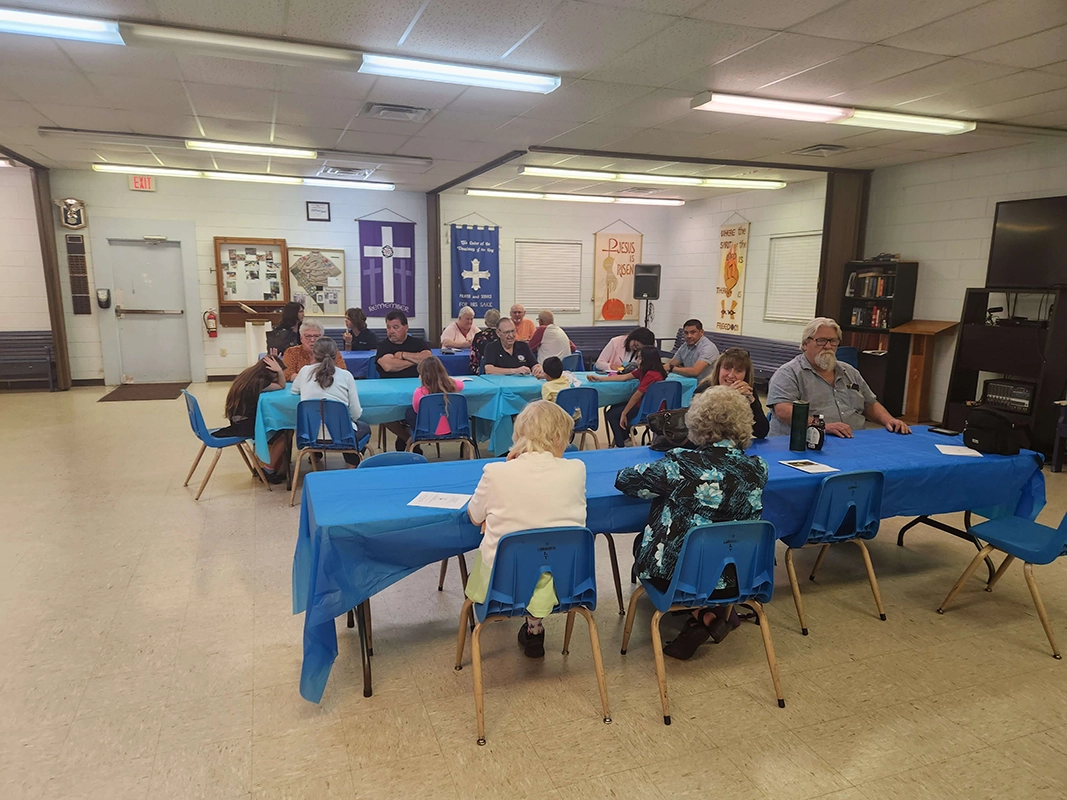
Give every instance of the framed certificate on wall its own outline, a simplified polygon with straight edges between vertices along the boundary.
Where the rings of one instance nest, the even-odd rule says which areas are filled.
[[[308,221],[322,221],[331,222],[330,203],[328,202],[306,201],[306,215]]]

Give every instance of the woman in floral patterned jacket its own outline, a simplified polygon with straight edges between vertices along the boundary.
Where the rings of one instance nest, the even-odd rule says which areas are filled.
[[[695,526],[716,522],[759,519],[762,511],[762,492],[768,477],[767,463],[758,456],[745,456],[744,449],[752,442],[752,412],[742,396],[725,386],[714,386],[694,397],[685,417],[690,439],[697,449],[670,449],[661,461],[621,469],[614,485],[626,495],[653,500],[647,525],[635,544],[635,568],[639,576],[665,591],[671,580],[685,534]],[[723,607],[714,607],[695,612],[676,639],[664,648],[664,653],[676,658],[688,659],[709,636],[718,644],[739,621],[733,613],[728,620]],[[736,595],[736,576],[728,567],[715,591],[725,597]]]

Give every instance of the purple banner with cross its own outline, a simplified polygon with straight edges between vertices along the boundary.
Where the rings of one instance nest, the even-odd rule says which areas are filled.
[[[415,313],[415,223],[402,222],[359,220],[359,241],[362,308],[368,317],[384,317],[390,310],[397,309],[412,317]]]

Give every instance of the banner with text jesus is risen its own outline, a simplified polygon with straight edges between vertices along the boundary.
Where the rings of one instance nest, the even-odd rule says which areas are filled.
[[[359,238],[361,303],[367,317],[384,317],[390,310],[397,309],[412,317],[415,311],[415,223],[385,221],[359,220]]]
[[[715,331],[741,335],[743,303],[750,222],[745,221],[720,226],[720,247],[718,284],[716,290]]]
[[[451,289],[452,299],[452,316],[457,318],[462,307],[469,306],[475,311],[476,317],[481,317],[490,309],[499,309],[499,229],[494,227],[470,226],[453,224],[451,228],[452,255],[451,259],[452,267]]]
[[[594,322],[609,321],[639,320],[638,303],[634,301],[633,290],[634,266],[641,261],[643,234],[596,233],[595,237],[594,250]]]

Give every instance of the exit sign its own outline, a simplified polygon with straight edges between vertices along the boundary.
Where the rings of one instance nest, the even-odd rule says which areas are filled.
[[[154,176],[142,175],[129,175],[129,188],[133,191],[147,191],[152,192],[156,191]]]

